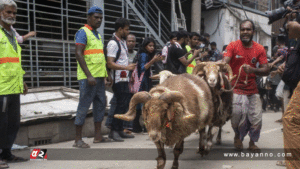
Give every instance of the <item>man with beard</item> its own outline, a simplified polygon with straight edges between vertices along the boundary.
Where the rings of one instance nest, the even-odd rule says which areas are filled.
[[[136,36],[132,34],[129,34],[126,39],[126,41],[128,49],[128,55],[129,63],[133,63],[133,61],[137,53],[136,49],[135,51],[134,49],[136,45]]]
[[[114,113],[110,113],[111,117],[110,118],[114,116],[114,114],[125,114],[128,110],[130,100],[132,96],[129,90],[129,71],[135,70],[136,64],[129,64],[128,55],[128,50],[127,45],[125,40],[129,33],[129,29],[130,23],[127,19],[123,18],[118,18],[115,23],[115,32],[112,39],[108,42],[107,47],[107,64],[108,68],[113,69],[112,74],[114,81],[112,89],[113,89],[114,95],[116,99],[116,108]],[[111,131],[109,137],[116,141],[121,142],[125,141],[121,138],[134,138],[134,135],[129,135],[124,132],[123,121],[119,119],[113,118],[111,126]],[[119,49],[120,51],[119,55],[118,53]]]
[[[199,44],[200,35],[198,33],[194,32],[193,31],[190,35],[190,40],[188,45],[186,45],[186,48],[187,52],[193,51],[199,49],[198,43]],[[192,74],[193,70],[196,65],[196,61],[195,59],[187,66],[186,71],[187,69],[187,73]],[[193,54],[189,54],[187,58],[188,59],[192,58],[193,56]]]
[[[174,74],[179,74],[186,73],[186,68],[193,60],[199,56],[200,50],[201,49],[197,50],[188,52],[185,50],[185,46],[189,43],[189,39],[188,32],[182,30],[178,32],[177,37],[177,43],[181,45],[181,48],[177,47],[176,44],[172,44],[172,45],[173,46],[169,47],[167,61],[166,66],[166,70],[168,70],[172,72]],[[189,59],[187,59],[187,56],[192,53],[193,51],[193,56]]]
[[[259,140],[262,123],[262,108],[260,98],[256,84],[255,77],[256,79],[256,75],[261,76],[265,76],[269,74],[270,69],[267,65],[268,63],[265,51],[263,46],[257,43],[252,40],[255,30],[255,26],[252,20],[243,20],[240,25],[240,40],[235,41],[230,43],[227,48],[223,60],[230,65],[233,71],[233,74],[238,76],[240,67],[244,64],[240,77],[234,90],[232,119],[231,119],[232,127],[235,133],[234,145],[237,150],[243,150],[243,144],[242,142],[245,136],[249,133],[250,139],[249,146],[249,150],[254,152],[258,152],[261,150],[254,144]],[[232,87],[235,84],[237,79],[232,80]],[[259,62],[260,66],[259,68],[256,68],[256,63]],[[248,76],[248,80],[246,80],[246,76]]]
[[[0,0],[0,7],[1,16],[0,25],[1,28],[0,33],[0,53],[0,73],[1,71],[0,80],[0,149],[2,149],[2,153],[0,155],[0,168],[8,168],[7,163],[14,162],[23,162],[28,160],[12,155],[11,150],[13,144],[16,138],[19,129],[20,123],[20,93],[26,94],[28,90],[27,86],[23,80],[23,76],[25,73],[21,65],[21,47],[19,46],[15,36],[15,34],[11,27],[16,22],[17,6],[15,2],[11,0]]]
[[[82,148],[87,148],[91,147],[82,140],[82,128],[84,124],[87,113],[92,102],[93,104],[93,114],[94,118],[95,134],[93,143],[97,143],[111,141],[107,138],[102,137],[101,132],[101,124],[103,120],[106,107],[105,84],[109,84],[106,82],[107,72],[106,63],[103,51],[103,45],[100,33],[96,31],[101,25],[103,17],[103,12],[101,8],[96,6],[92,6],[88,11],[87,24],[78,31],[75,36],[76,45],[75,48],[75,54],[77,62],[77,78],[79,82],[80,95],[78,107],[75,120],[76,132],[75,142],[73,147]],[[109,81],[112,80],[108,77]]]

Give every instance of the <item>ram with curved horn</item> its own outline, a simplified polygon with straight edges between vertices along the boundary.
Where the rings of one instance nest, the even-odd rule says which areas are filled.
[[[204,62],[206,63],[201,63],[196,66],[192,74],[199,76],[205,80],[210,87],[212,95],[214,106],[214,116],[212,122],[209,126],[207,141],[207,150],[211,149],[212,145],[212,139],[214,135],[212,133],[213,125],[219,128],[217,139],[217,144],[221,144],[221,138],[222,126],[231,118],[232,110],[232,106],[233,92],[229,90],[232,88],[230,81],[236,77],[231,74],[233,74],[231,68],[228,64],[224,63],[208,62]],[[229,78],[228,79],[224,74],[224,72],[228,72]],[[225,88],[228,92],[223,92]]]
[[[209,87],[204,80],[194,75],[186,74],[178,75],[167,78],[164,82],[147,92],[138,92],[131,98],[129,111],[123,115],[116,115],[113,117],[129,121],[134,119],[136,112],[135,107],[140,103],[144,103],[142,113],[149,136],[155,143],[158,151],[157,166],[158,169],[163,169],[166,162],[166,155],[164,149],[164,145],[170,146],[174,146],[174,155],[173,168],[175,169],[179,167],[178,159],[183,150],[184,139],[192,133],[203,128],[209,124],[210,124],[213,116],[213,105],[211,92]],[[204,145],[200,138],[199,140],[199,147]],[[200,134],[200,137],[204,137],[205,132]]]

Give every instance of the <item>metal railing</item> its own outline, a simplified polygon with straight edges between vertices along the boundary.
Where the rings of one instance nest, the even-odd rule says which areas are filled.
[[[77,64],[75,56],[75,45],[74,41],[69,41],[55,40],[39,38],[29,40],[30,45],[24,44],[21,45],[23,49],[22,51],[23,55],[29,54],[31,55],[30,60],[22,60],[23,69],[24,69],[26,73],[24,76],[25,81],[31,88],[35,87],[48,86],[66,86],[74,88],[78,88],[77,77]]]
[[[75,34],[86,22],[86,12],[91,4],[92,0],[53,0],[49,1],[21,0],[15,0],[18,6],[17,23],[14,27],[20,35],[24,35],[31,31],[36,31],[38,36],[31,38],[22,44],[22,66],[25,71],[24,80],[30,88],[48,86],[66,86],[72,88],[78,88],[77,75],[77,64],[75,56],[75,49],[74,38]],[[168,39],[168,34],[171,29],[170,23],[153,1],[149,1],[147,21],[143,15],[141,0],[137,0],[134,5],[130,0],[108,0],[103,3],[114,8],[105,10],[105,18],[104,39],[107,41],[114,31],[114,22],[116,18],[123,16],[135,21],[133,30],[140,36],[146,37],[151,34],[162,47]]]
[[[156,33],[160,39],[164,42],[168,41],[169,32],[171,31],[171,24],[170,22],[165,16],[153,0],[143,1],[145,0],[134,0],[133,3],[134,6],[144,18],[145,20],[149,25]],[[128,1],[130,0],[126,0]]]
[[[18,6],[17,23],[14,27],[20,35],[24,35],[31,31],[37,32],[37,36],[30,39],[19,45],[22,47],[22,66],[26,73],[24,76],[24,80],[30,88],[46,86],[65,86],[74,88],[78,88],[77,76],[77,64],[75,56],[75,49],[74,38],[75,34],[86,22],[86,10],[91,6],[91,1],[71,0],[40,1],[30,0],[15,0]]]

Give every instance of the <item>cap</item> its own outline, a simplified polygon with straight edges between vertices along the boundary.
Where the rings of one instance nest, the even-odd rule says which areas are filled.
[[[88,11],[88,15],[92,13],[98,13],[102,14],[103,12],[101,8],[97,6],[95,6],[91,7]]]

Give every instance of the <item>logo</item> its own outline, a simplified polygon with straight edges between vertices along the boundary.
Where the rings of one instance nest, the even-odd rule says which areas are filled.
[[[36,161],[41,160],[47,160],[47,149],[34,149],[31,151],[30,158],[31,162],[33,160],[38,160]]]
[[[237,60],[239,58],[243,58],[243,56],[237,55],[236,56]]]
[[[255,59],[257,58],[252,58],[251,63],[254,64],[255,64],[257,60]]]

